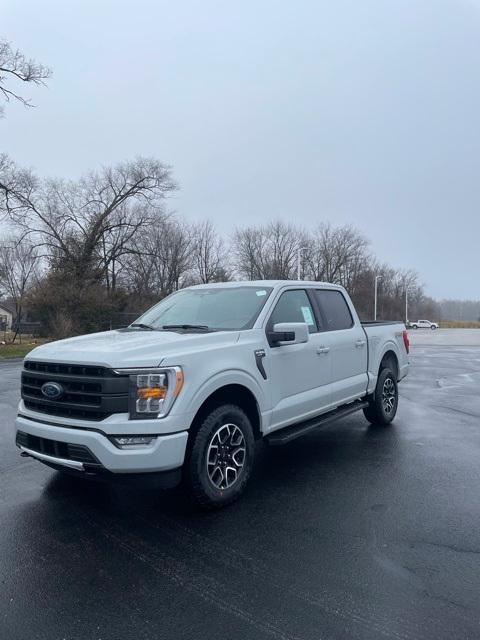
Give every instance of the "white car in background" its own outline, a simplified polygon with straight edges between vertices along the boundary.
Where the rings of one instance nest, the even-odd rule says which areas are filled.
[[[421,329],[423,328],[428,329],[435,330],[439,328],[439,324],[432,322],[428,320],[419,320],[417,321],[409,322],[409,328],[416,329]]]

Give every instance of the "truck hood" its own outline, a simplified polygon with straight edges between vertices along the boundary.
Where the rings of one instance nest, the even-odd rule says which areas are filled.
[[[115,330],[106,332],[96,333],[62,340],[39,346],[28,354],[27,359],[46,362],[71,363],[76,363],[117,368],[128,367],[156,367],[167,357],[171,358],[177,352],[181,354],[201,349],[218,347],[223,344],[227,346],[232,344],[238,340],[239,335],[238,331],[203,333],[179,333],[171,331],[150,331],[146,330],[130,331]]]

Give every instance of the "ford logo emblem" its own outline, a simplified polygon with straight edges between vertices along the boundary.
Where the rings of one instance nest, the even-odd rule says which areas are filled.
[[[53,382],[47,382],[42,385],[41,390],[42,394],[48,399],[53,400],[59,399],[63,395],[64,391],[63,387],[59,383]]]

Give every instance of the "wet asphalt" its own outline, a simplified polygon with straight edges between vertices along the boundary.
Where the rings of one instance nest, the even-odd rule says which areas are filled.
[[[401,385],[401,401],[395,425],[386,429],[370,428],[360,413],[278,449],[258,448],[256,470],[243,499],[223,511],[201,514],[190,507],[178,490],[167,492],[90,483],[64,477],[34,461],[20,457],[14,445],[14,418],[19,392],[20,363],[0,363],[0,640],[239,639],[338,639],[455,640],[480,638],[480,334],[439,333],[435,336],[415,334],[412,338],[411,373]]]

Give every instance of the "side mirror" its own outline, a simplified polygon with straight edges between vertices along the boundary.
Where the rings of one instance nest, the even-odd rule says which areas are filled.
[[[278,346],[295,344],[306,343],[309,339],[308,324],[299,322],[301,323],[278,323],[274,325],[273,330],[268,332],[268,338],[270,346]]]

